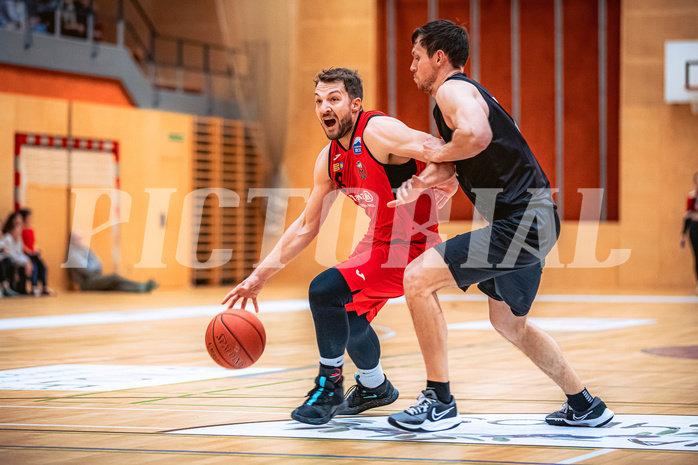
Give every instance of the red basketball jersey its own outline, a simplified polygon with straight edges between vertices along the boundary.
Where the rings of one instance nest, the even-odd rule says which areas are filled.
[[[401,165],[388,165],[378,162],[372,155],[363,140],[363,133],[371,118],[387,116],[379,111],[362,111],[359,116],[352,135],[350,148],[345,149],[335,140],[331,142],[328,167],[330,177],[341,190],[366,212],[371,221],[366,237],[383,242],[438,242],[438,221],[436,205],[432,189],[427,190],[416,202],[394,208],[388,207],[387,203],[395,199],[393,191],[413,175],[421,173],[426,166],[424,162],[413,160]]]

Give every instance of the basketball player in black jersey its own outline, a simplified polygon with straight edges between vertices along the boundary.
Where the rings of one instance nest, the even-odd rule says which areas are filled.
[[[546,333],[527,322],[527,315],[538,289],[545,257],[558,239],[560,225],[548,180],[513,120],[483,86],[467,77],[462,71],[470,53],[466,29],[449,21],[439,20],[428,23],[414,31],[411,68],[417,86],[437,100],[434,115],[439,131],[446,144],[442,145],[431,139],[424,143],[424,157],[432,163],[454,163],[460,185],[477,209],[490,224],[484,228],[460,235],[426,251],[406,268],[404,280],[405,294],[426,365],[428,387],[419,395],[417,404],[401,413],[391,415],[389,421],[393,426],[412,431],[437,431],[456,427],[460,422],[455,402],[450,392],[447,359],[447,327],[435,292],[455,284],[463,290],[474,284],[488,296],[490,321],[495,329],[524,353],[565,392],[567,400],[562,409],[547,416],[546,421],[553,425],[586,426],[603,426],[613,418],[613,413],[600,398],[590,395],[554,340]],[[393,206],[412,201],[430,184],[427,180],[428,166],[423,173],[406,182],[399,188]]]

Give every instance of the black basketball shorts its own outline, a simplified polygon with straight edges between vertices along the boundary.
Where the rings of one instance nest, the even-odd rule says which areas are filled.
[[[538,290],[545,258],[556,242],[560,232],[560,221],[555,208],[544,206],[514,213],[494,221],[486,227],[456,236],[434,247],[447,264],[457,284],[464,292],[473,284],[478,284],[478,288],[485,294],[495,300],[505,302],[516,316],[525,316],[529,311]]]

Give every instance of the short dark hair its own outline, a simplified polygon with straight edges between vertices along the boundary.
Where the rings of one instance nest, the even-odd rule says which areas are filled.
[[[331,68],[327,70],[323,69],[322,72],[317,74],[314,80],[315,86],[320,82],[328,83],[331,82],[342,82],[349,96],[352,100],[356,98],[363,99],[363,86],[361,78],[356,70],[350,70],[346,68]]]
[[[22,216],[23,220],[25,220],[32,214],[32,210],[29,208],[24,207],[17,211]]]
[[[458,68],[463,67],[469,58],[469,39],[467,31],[465,27],[454,23],[448,20],[435,20],[428,23],[421,27],[415,29],[412,35],[412,42],[414,45],[418,41],[427,51],[428,56],[431,58],[438,50],[442,50],[447,56],[452,66]]]

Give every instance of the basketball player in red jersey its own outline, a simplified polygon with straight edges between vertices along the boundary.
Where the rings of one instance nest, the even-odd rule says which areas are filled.
[[[309,285],[309,301],[314,321],[320,357],[319,373],[306,401],[292,413],[292,419],[309,424],[324,424],[337,414],[356,414],[368,409],[392,403],[398,398],[398,392],[383,373],[380,363],[380,343],[370,323],[389,298],[402,296],[404,267],[427,248],[439,243],[436,209],[455,193],[458,187],[451,163],[433,169],[434,176],[449,180],[426,192],[414,203],[393,209],[386,204],[395,199],[393,190],[427,167],[421,152],[424,145],[432,136],[409,128],[398,120],[375,111],[362,111],[363,86],[357,72],[342,68],[324,70],[316,76],[315,98],[316,114],[330,142],[318,155],[314,171],[314,186],[304,211],[284,234],[278,244],[249,277],[229,292],[223,301],[230,308],[241,299],[243,309],[250,299],[257,310],[257,296],[268,279],[303,250],[317,235],[328,210],[340,192],[350,197],[370,218],[369,230],[347,260],[321,273]],[[357,367],[356,385],[344,395],[342,370],[345,349]]]
[[[694,254],[694,263],[696,280],[698,280],[698,172],[696,172],[693,177],[694,185],[695,186],[694,190],[690,191],[687,197],[687,205],[680,245],[684,249],[686,242],[686,238],[690,239],[691,244]],[[698,291],[698,286],[696,290]]]

